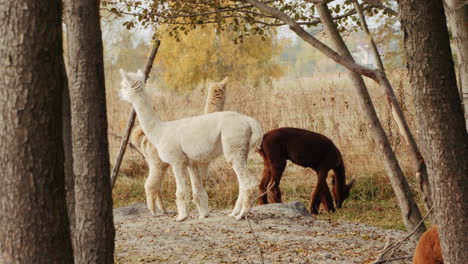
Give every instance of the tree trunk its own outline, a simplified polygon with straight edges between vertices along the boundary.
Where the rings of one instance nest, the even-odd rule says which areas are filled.
[[[61,103],[64,82],[63,77],[62,39],[61,20],[61,1],[28,0],[18,1],[0,0],[0,61],[0,122],[2,129],[0,136],[0,253],[2,263],[73,263],[73,259],[65,197],[64,157],[62,140]]]
[[[364,113],[369,124],[369,129],[371,134],[378,145],[381,149],[384,157],[384,164],[393,189],[397,198],[402,215],[404,223],[409,232],[417,228],[415,235],[416,240],[424,233],[425,229],[424,224],[417,227],[422,218],[418,207],[414,199],[413,195],[389,142],[386,134],[380,122],[363,79],[361,75],[357,73],[349,71],[349,75],[357,91],[357,96],[360,107]],[[352,56],[337,29],[337,27],[333,20],[326,4],[317,4],[317,8],[321,21],[324,26],[329,37],[339,53],[343,56],[353,60]]]
[[[453,1],[447,0],[445,8],[447,14],[451,32],[457,48],[457,57],[458,63],[457,70],[459,74],[459,79],[460,81],[458,87],[460,91],[460,95],[465,116],[465,125],[468,132],[468,4],[460,3],[463,1],[451,0]]]
[[[68,48],[68,61],[69,85],[71,104],[72,125],[73,165],[75,177],[75,215],[74,254],[76,263],[113,263],[114,245],[114,238],[115,234],[113,222],[107,132],[106,105],[103,60],[103,51],[99,18],[99,11],[98,0],[86,0],[80,1],[66,0],[65,2]]]
[[[426,160],[430,177],[436,216],[444,259],[444,263],[468,263],[468,182],[466,178],[468,174],[468,135],[466,131],[455,75],[448,34],[442,1],[436,0],[421,1],[407,0],[399,0],[400,16],[404,33],[405,47],[411,83],[414,91],[414,100],[416,108],[416,116],[420,130],[423,144],[423,154]]]
[[[415,168],[415,176],[418,182],[420,192],[423,198],[424,204],[426,206],[426,210],[431,210],[433,203],[431,196],[429,178],[427,172],[427,167],[414,137],[408,125],[405,117],[392,87],[386,75],[383,63],[377,47],[368,28],[364,14],[357,0],[354,0],[354,6],[360,18],[362,29],[366,34],[370,43],[373,53],[377,63],[377,67],[381,72],[381,84],[385,91],[387,104],[392,115],[399,129],[400,133],[403,137],[408,147],[414,168]]]

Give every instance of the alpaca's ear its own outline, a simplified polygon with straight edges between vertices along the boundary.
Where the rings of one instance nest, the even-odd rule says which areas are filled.
[[[138,69],[137,74],[137,75],[143,79],[144,79],[145,76],[143,71],[140,69]]]
[[[119,71],[121,75],[124,80],[128,80],[128,78],[126,72],[121,68]]]
[[[225,77],[221,82],[222,85],[226,85],[227,81],[228,83],[229,78],[227,77]]]

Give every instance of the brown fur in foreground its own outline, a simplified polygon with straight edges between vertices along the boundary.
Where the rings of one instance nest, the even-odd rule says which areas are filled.
[[[433,226],[423,234],[420,239],[415,250],[413,258],[413,264],[444,264],[443,260],[437,228],[437,226]]]

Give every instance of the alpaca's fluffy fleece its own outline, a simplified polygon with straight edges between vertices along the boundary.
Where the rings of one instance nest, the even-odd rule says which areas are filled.
[[[247,157],[250,149],[258,147],[262,139],[263,133],[262,129],[258,122],[251,118],[235,112],[220,112],[165,122],[161,121],[152,106],[144,89],[144,76],[138,76],[134,79],[122,71],[123,82],[121,87],[123,99],[131,103],[137,113],[142,129],[149,139],[157,149],[161,160],[171,165],[176,181],[176,202],[178,210],[177,221],[185,220],[188,216],[189,193],[186,189],[185,174],[188,169],[192,187],[193,201],[197,207],[200,219],[209,215],[208,198],[203,181],[204,176],[207,172],[208,164],[214,159],[222,154],[232,166],[237,176],[239,183],[239,195],[232,215],[239,219],[243,218],[250,208],[250,203],[253,198],[258,181],[256,177],[250,174],[247,167]]]
[[[206,101],[204,113],[206,114],[221,111],[223,111],[226,97],[226,86],[228,79],[227,77],[220,82],[210,84]]]

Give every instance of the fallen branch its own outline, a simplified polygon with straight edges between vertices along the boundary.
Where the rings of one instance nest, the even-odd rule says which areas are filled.
[[[386,259],[380,260],[376,262],[372,263],[374,264],[383,263],[387,263],[388,261],[392,261],[399,260],[408,259],[412,258],[411,254],[410,256],[398,257]]]
[[[388,261],[397,260],[392,258],[396,251],[402,244],[405,241],[415,234],[420,225],[422,225],[424,221],[425,221],[432,211],[434,206],[432,206],[426,214],[421,220],[411,233],[408,234],[408,235],[398,242],[394,243],[389,246],[388,245],[388,241],[387,244],[382,251],[382,252],[375,262],[371,263],[374,264],[383,263],[387,263]],[[392,252],[389,257],[388,259],[383,259],[383,257],[391,250],[392,250]]]
[[[249,207],[249,211],[245,214],[245,218],[248,223],[250,230],[255,240],[259,250],[260,255],[261,263],[264,264],[264,260],[262,248],[257,235],[256,235],[249,219],[248,216],[253,205],[257,200],[268,192],[274,185],[274,183],[270,183],[269,186],[266,191],[261,194],[252,200],[250,205]]]
[[[143,153],[139,150],[137,146],[136,146],[131,142],[129,140],[128,145],[138,153],[144,158],[144,157]],[[108,133],[108,135],[115,137],[122,140],[124,137],[114,133]]]

